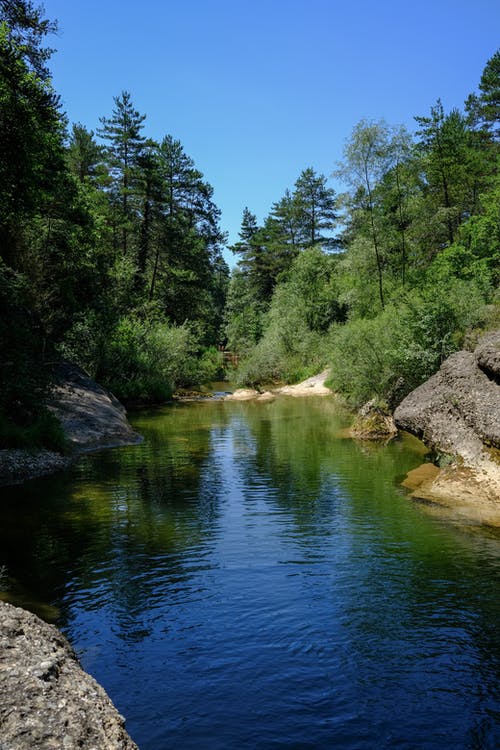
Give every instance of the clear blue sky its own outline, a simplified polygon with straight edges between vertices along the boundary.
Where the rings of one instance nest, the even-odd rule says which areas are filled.
[[[399,0],[184,0],[44,0],[47,17],[59,20],[60,30],[52,45],[58,49],[52,60],[53,80],[69,119],[95,130],[101,116],[110,116],[115,95],[129,89],[137,109],[147,115],[145,134],[158,140],[168,133],[178,138],[215,190],[215,201],[222,211],[222,226],[235,242],[245,205],[261,220],[308,165],[329,177],[341,155],[344,143],[359,119],[385,119],[391,124],[404,124],[414,130],[413,115],[425,115],[440,96],[446,109],[461,107],[467,95],[476,89],[485,63],[500,45],[500,0],[421,0],[412,3]]]

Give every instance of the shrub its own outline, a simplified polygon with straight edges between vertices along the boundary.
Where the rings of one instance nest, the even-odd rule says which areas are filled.
[[[99,381],[108,388],[119,398],[125,401],[160,402],[170,399],[176,387],[203,383],[220,376],[222,356],[215,348],[200,350],[197,336],[188,325],[176,326],[156,320],[144,320],[134,315],[121,318],[116,326],[106,347],[101,365],[97,375]]]
[[[400,305],[388,307],[376,317],[371,319],[362,318],[352,320],[343,326],[335,326],[330,332],[331,386],[345,395],[350,402],[357,406],[374,397],[394,407],[412,390],[437,371],[443,360],[462,346],[466,329],[481,324],[487,313],[482,290],[474,283],[452,278],[446,284],[440,279],[433,278],[419,293],[415,292]]]

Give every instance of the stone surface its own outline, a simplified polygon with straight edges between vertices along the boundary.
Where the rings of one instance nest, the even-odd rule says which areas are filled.
[[[78,451],[128,444],[140,441],[140,436],[134,432],[127,421],[125,408],[113,395],[95,382],[81,368],[69,363],[64,363],[59,366],[57,372],[58,382],[48,406],[60,421],[67,438],[72,448]]]
[[[72,461],[71,457],[62,455],[58,453],[46,450],[42,450],[34,452],[18,449],[9,450],[4,449],[0,451],[0,485],[15,484],[33,478],[46,475],[67,467]]]
[[[371,400],[362,406],[357,415],[349,431],[350,436],[362,440],[389,440],[396,436],[398,431],[392,416],[376,405],[375,401]]]
[[[500,331],[493,331],[482,337],[477,346],[475,352],[475,356],[479,367],[489,375],[493,377],[500,377]]]
[[[332,391],[324,384],[330,374],[330,370],[326,370],[321,373],[305,380],[298,384],[284,386],[274,390],[275,393],[283,395],[288,395],[297,397],[314,396],[323,396],[332,395]]]
[[[125,408],[114,396],[92,380],[83,370],[69,363],[64,363],[58,366],[57,374],[59,382],[52,394],[48,407],[60,421],[68,441],[70,449],[68,456],[46,450],[0,450],[0,486],[19,483],[37,477],[46,475],[66,467],[83,452],[103,448],[137,443],[143,439],[133,431],[127,420]]]
[[[71,646],[55,627],[47,624],[31,613],[0,601],[0,750],[76,750],[138,750],[124,728],[124,719],[117,711],[104,691],[93,678],[82,670]]]
[[[480,340],[475,352],[461,351],[448,358],[437,373],[407,396],[394,412],[394,418],[397,426],[416,435],[438,454],[449,454],[453,464],[415,490],[416,496],[454,504],[470,511],[469,515],[477,515],[477,508],[482,507],[481,516],[491,522],[496,518],[500,519],[500,463],[499,459],[500,437],[500,387],[497,376],[500,353],[500,332],[491,332]]]
[[[467,464],[472,464],[483,454],[485,445],[500,447],[500,387],[478,367],[475,355],[469,352],[461,351],[448,358],[437,373],[407,396],[394,412],[394,418],[397,426],[416,435],[434,450],[460,456]]]
[[[260,394],[259,391],[252,389],[238,389],[233,393],[229,394],[225,396],[223,400],[228,401],[246,401],[256,399],[258,398]]]

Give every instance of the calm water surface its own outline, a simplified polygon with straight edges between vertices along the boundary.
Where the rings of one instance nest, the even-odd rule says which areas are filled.
[[[491,531],[434,517],[408,499],[397,486],[403,475],[422,461],[421,446],[411,438],[383,446],[360,445],[341,437],[342,418],[333,400],[283,399],[270,403],[199,402],[135,414],[134,425],[146,438],[142,445],[88,455],[68,472],[4,491],[0,510],[0,564],[7,597],[56,621],[76,647],[85,668],[101,682],[127,720],[127,728],[142,750],[367,749],[491,749],[500,747],[500,537]]]

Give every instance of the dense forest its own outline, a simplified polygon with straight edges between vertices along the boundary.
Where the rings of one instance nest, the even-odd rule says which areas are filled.
[[[296,380],[331,365],[331,385],[355,405],[374,397],[391,408],[479,330],[498,322],[500,251],[500,49],[487,61],[476,92],[469,96],[462,110],[445,111],[440,100],[416,120],[416,133],[381,122],[360,122],[353,130],[334,174],[348,189],[337,196],[325,176],[305,167],[292,189],[274,203],[262,226],[248,208],[244,209],[239,242],[231,247],[239,262],[231,274],[221,252],[226,241],[212,189],[178,140],[168,134],[159,142],[147,137],[146,116],[137,111],[127,90],[117,95],[95,134],[82,124],[69,124],[50,81],[48,37],[56,28],[30,0],[0,0],[0,365],[0,447],[60,443],[58,427],[43,405],[53,383],[53,365],[62,359],[74,361],[125,401],[161,401],[169,398],[176,387],[208,381],[220,374],[222,346],[238,355],[239,367],[230,377],[251,384]]]

